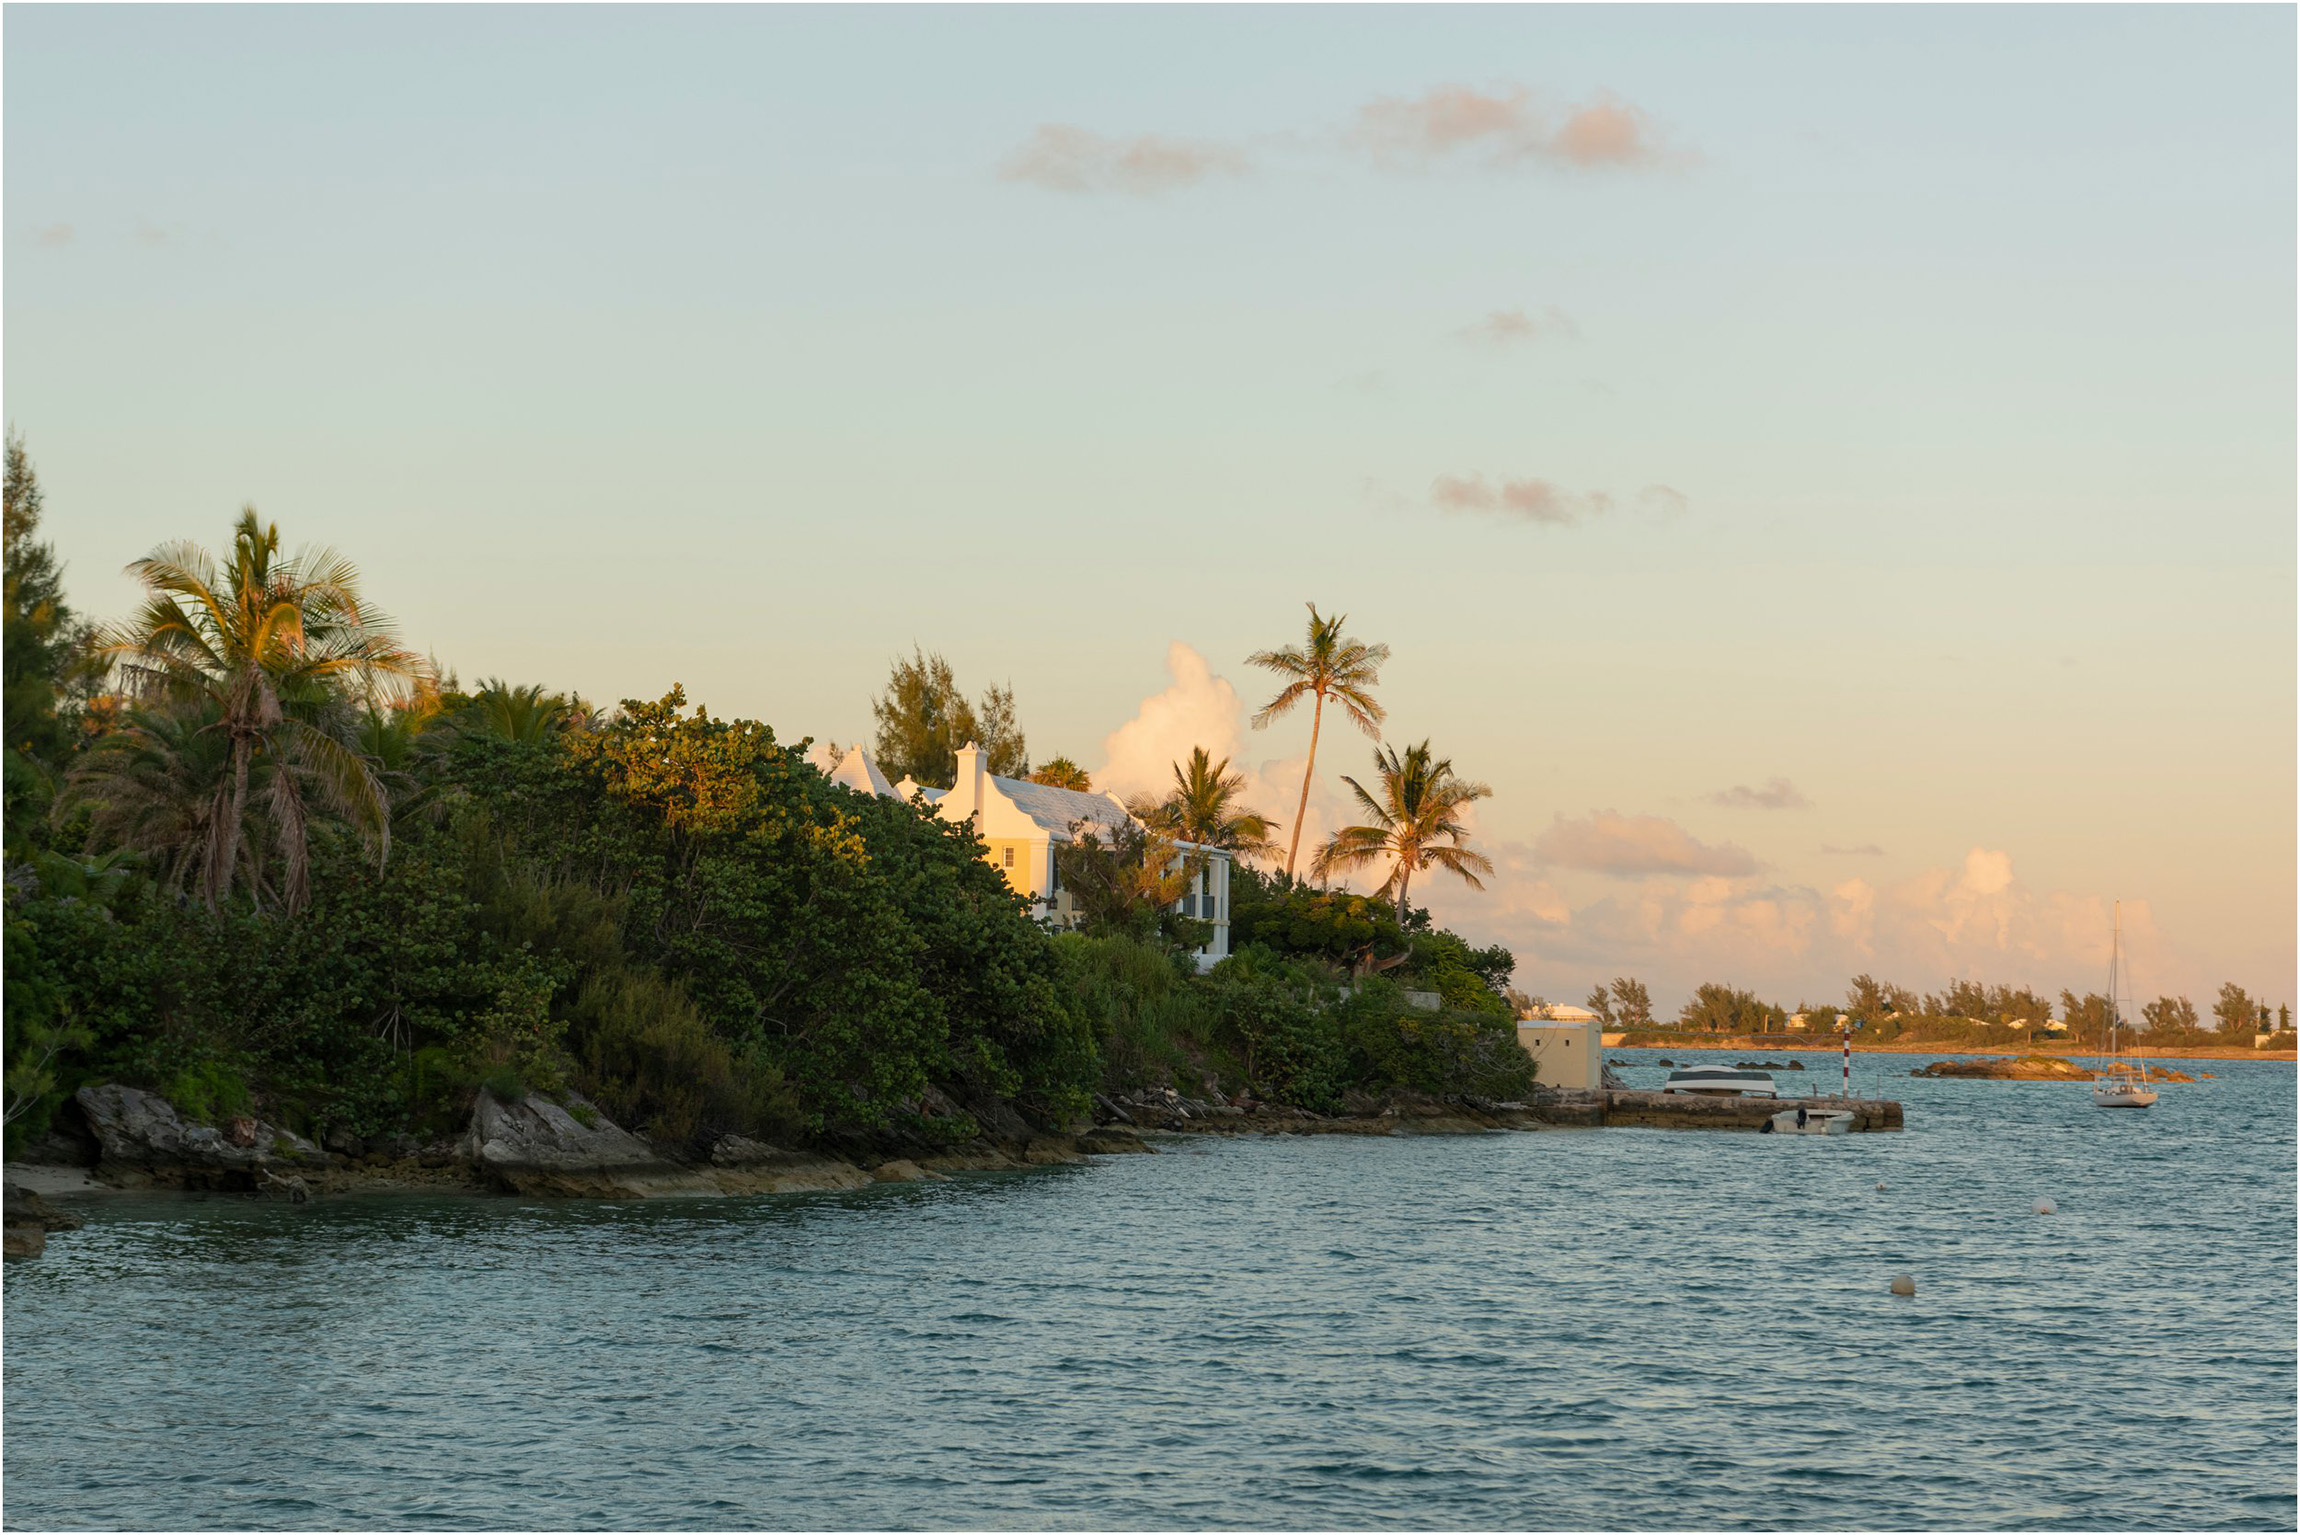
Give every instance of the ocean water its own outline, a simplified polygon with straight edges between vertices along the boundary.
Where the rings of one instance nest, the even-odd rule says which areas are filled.
[[[8,1527],[1733,1527],[2292,1529],[2295,1525],[2295,1068],[2207,1062],[2217,1080],[2168,1088],[2153,1112],[2097,1111],[2080,1085],[1908,1080],[1909,1058],[1857,1057],[1855,1083],[1905,1100],[1908,1130],[1836,1139],[1622,1129],[1395,1139],[1340,1137],[1184,1141],[1155,1156],[834,1196],[615,1204],[401,1197],[284,1204],[120,1196],[84,1202],[91,1224],[5,1271],[4,1507]],[[1806,1055],[1815,1086],[1835,1082],[1834,1057]],[[1913,1300],[1887,1294],[1896,1272],[1917,1278]]]

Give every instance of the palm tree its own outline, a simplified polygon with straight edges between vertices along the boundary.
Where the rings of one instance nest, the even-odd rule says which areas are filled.
[[[1375,763],[1380,795],[1370,793],[1354,779],[1344,777],[1370,822],[1340,830],[1318,854],[1314,867],[1320,877],[1335,868],[1356,868],[1385,857],[1394,860],[1391,872],[1377,893],[1394,899],[1401,923],[1409,912],[1407,898],[1413,873],[1434,866],[1455,874],[1475,889],[1484,889],[1476,875],[1493,873],[1491,860],[1464,845],[1467,832],[1458,815],[1462,808],[1493,793],[1489,786],[1457,777],[1450,759],[1433,759],[1427,739],[1400,755],[1395,748],[1376,748]]]
[[[1346,614],[1324,619],[1310,603],[1306,645],[1256,653],[1248,657],[1248,664],[1264,667],[1290,680],[1252,720],[1259,730],[1309,696],[1313,701],[1313,727],[1296,819],[1287,852],[1286,873],[1290,880],[1295,868],[1309,787],[1313,776],[1324,703],[1330,696],[1342,705],[1352,722],[1378,742],[1385,712],[1371,694],[1379,684],[1379,669],[1391,653],[1385,644],[1366,645],[1342,634]]]
[[[387,797],[374,769],[351,744],[354,704],[399,694],[423,672],[421,660],[396,642],[388,620],[361,601],[355,566],[330,550],[306,550],[281,558],[276,524],[266,528],[249,506],[238,521],[228,564],[189,542],[166,545],[128,567],[149,595],[138,615],[100,635],[95,654],[119,668],[126,693],[152,707],[209,712],[198,729],[229,744],[229,770],[205,816],[197,882],[200,896],[212,909],[229,896],[243,861],[252,782],[262,791],[261,815],[284,862],[284,905],[299,912],[309,900],[308,826],[315,800],[356,827],[381,857],[389,850]]]
[[[1092,781],[1088,772],[1066,756],[1056,756],[1029,773],[1028,780],[1038,784],[1091,793]]]
[[[1226,849],[1244,857],[1271,858],[1276,850],[1270,837],[1275,825],[1263,816],[1231,806],[1246,785],[1244,775],[1229,773],[1230,758],[1214,765],[1204,747],[1194,747],[1187,765],[1174,763],[1175,786],[1161,802],[1142,795],[1128,805],[1131,812],[1146,824],[1200,846]]]
[[[580,698],[546,691],[540,684],[515,687],[498,678],[486,678],[468,704],[458,712],[458,725],[468,733],[528,744],[542,743],[563,730],[582,727],[590,720],[591,710]]]
[[[116,728],[94,742],[74,765],[52,814],[63,821],[85,806],[91,813],[92,842],[144,856],[159,887],[180,893],[197,884],[217,835],[213,820],[228,809],[233,768],[231,742],[221,729],[221,711],[210,702],[171,708],[128,707]],[[238,844],[239,873],[254,888],[261,888],[262,828],[244,828]],[[270,765],[260,760],[255,765],[259,791]]]

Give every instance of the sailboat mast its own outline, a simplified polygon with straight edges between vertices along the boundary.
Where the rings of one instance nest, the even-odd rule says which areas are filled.
[[[2109,1056],[2114,1059],[2116,1048],[2118,975],[2120,954],[2120,924],[2121,902],[2117,901],[2112,904],[2112,949],[2108,983],[2107,1010],[2107,1031]]]

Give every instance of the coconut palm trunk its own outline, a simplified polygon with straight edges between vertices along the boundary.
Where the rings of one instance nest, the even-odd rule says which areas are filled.
[[[209,842],[202,892],[206,904],[213,910],[229,890],[238,860],[253,751],[253,737],[235,732],[233,744],[233,772],[227,805],[221,807],[209,830]]]
[[[1313,728],[1297,811],[1297,816],[1292,829],[1286,867],[1287,878],[1291,879],[1294,873],[1303,823],[1306,815],[1307,796],[1312,781],[1322,719],[1323,693],[1316,696],[1313,712]]]
[[[1286,875],[1290,882],[1294,875],[1322,723],[1323,704],[1331,694],[1356,726],[1378,741],[1384,712],[1372,693],[1379,684],[1379,667],[1389,658],[1387,645],[1358,643],[1344,634],[1345,616],[1321,617],[1312,603],[1305,644],[1249,655],[1248,664],[1266,668],[1289,680],[1252,720],[1258,730],[1292,709],[1305,695],[1313,699],[1313,726],[1309,753],[1286,861]]]

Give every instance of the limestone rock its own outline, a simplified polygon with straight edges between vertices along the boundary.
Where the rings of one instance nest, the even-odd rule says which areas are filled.
[[[837,1192],[869,1186],[873,1178],[851,1163],[825,1156],[803,1153],[779,1152],[741,1165],[714,1167],[708,1176],[713,1190],[729,1194]]]
[[[2060,1056],[2030,1055],[2017,1058],[1989,1058],[1939,1061],[1912,1071],[1911,1076],[1935,1078],[1968,1078],[2010,1080],[2050,1080],[2089,1081],[2095,1078],[2094,1072]]]
[[[84,1223],[84,1218],[76,1213],[59,1208],[35,1191],[10,1183],[0,1187],[0,1210],[4,1210],[4,1221],[7,1226],[30,1225],[49,1232],[79,1229]]]
[[[292,1132],[251,1119],[244,1121],[237,1139],[216,1128],[190,1123],[160,1096],[116,1083],[82,1087],[75,1099],[100,1147],[99,1172],[112,1182],[220,1189],[253,1188],[260,1170],[323,1166],[327,1159],[319,1147]]]
[[[1155,1150],[1131,1130],[1115,1125],[1103,1125],[1077,1137],[1078,1151],[1093,1155],[1150,1154]]]
[[[1023,1159],[1028,1165],[1037,1166],[1078,1164],[1084,1160],[1069,1137],[1047,1135],[1033,1138],[1023,1150]]]
[[[0,1197],[4,1199],[4,1227],[0,1227],[0,1249],[6,1257],[36,1257],[43,1254],[48,1232],[75,1229],[83,1224],[82,1216],[55,1207],[37,1193],[8,1183]]]
[[[896,1183],[926,1181],[947,1181],[942,1174],[923,1169],[915,1162],[905,1159],[895,1159],[881,1164],[871,1172],[872,1181],[878,1183]]]
[[[785,1155],[775,1147],[739,1135],[729,1134],[719,1138],[712,1146],[709,1159],[715,1167],[741,1168],[768,1164]]]
[[[643,1197],[656,1194],[718,1192],[710,1177],[670,1162],[647,1143],[616,1126],[580,1095],[569,1093],[565,1105],[534,1094],[510,1105],[483,1090],[476,1100],[466,1147],[469,1158],[489,1180],[523,1195],[559,1197]]]

